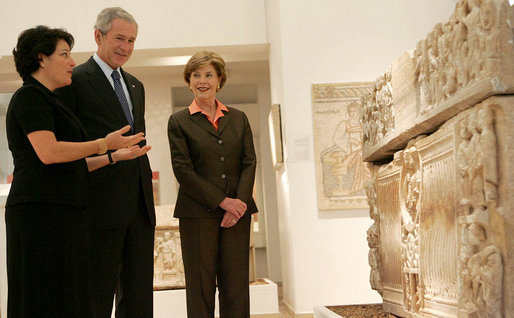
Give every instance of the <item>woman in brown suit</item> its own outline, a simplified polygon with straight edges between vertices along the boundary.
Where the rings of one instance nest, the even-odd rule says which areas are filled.
[[[216,98],[216,94],[226,83],[225,63],[222,57],[216,53],[204,51],[192,56],[184,69],[184,77],[195,97],[189,108],[174,114],[169,118],[168,133],[174,174],[180,185],[174,216],[180,219],[181,244],[186,278],[186,289],[188,317],[214,317],[216,282],[219,290],[220,318],[232,318],[249,317],[249,247],[251,214],[258,211],[252,196],[255,175],[256,159],[251,129],[246,115],[238,110],[224,105]]]

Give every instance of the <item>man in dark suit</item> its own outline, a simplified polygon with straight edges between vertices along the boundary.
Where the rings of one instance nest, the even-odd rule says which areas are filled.
[[[110,158],[112,164],[91,173],[90,198],[88,204],[91,227],[90,235],[91,247],[91,281],[93,289],[93,317],[108,318],[111,314],[114,294],[116,297],[116,317],[153,317],[153,252],[155,216],[151,178],[152,174],[147,155],[142,153],[133,160],[117,162]],[[89,139],[93,140],[104,136],[110,132],[128,124],[132,126],[131,133],[145,132],[144,110],[145,100],[143,84],[120,67],[130,58],[137,35],[137,24],[133,17],[121,8],[106,8],[98,16],[94,34],[98,49],[95,55],[86,62],[74,69],[71,85],[59,91],[62,98],[76,113],[87,130]]]

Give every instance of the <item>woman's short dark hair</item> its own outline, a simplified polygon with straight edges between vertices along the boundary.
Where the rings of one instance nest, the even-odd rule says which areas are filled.
[[[54,29],[40,25],[33,28],[25,30],[19,35],[16,47],[12,50],[17,71],[22,78],[26,78],[30,76],[39,69],[41,60],[40,54],[47,56],[49,56],[54,53],[59,40],[63,40],[67,42],[71,49],[74,43],[74,37],[64,29]]]

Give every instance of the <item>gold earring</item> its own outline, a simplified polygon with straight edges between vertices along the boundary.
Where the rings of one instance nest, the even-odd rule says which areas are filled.
[[[220,84],[218,84],[217,88],[220,89]]]

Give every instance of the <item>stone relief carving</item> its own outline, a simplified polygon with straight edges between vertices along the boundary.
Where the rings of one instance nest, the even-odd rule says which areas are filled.
[[[403,317],[438,317],[451,318],[514,317],[514,275],[513,211],[514,155],[511,148],[514,134],[514,7],[505,0],[459,0],[450,19],[435,26],[413,51],[405,52],[391,64],[390,77],[387,72],[377,80],[371,94],[362,99],[363,111],[363,157],[374,169],[372,184],[366,185],[371,218],[375,221],[367,232],[371,271],[370,280],[371,286],[382,294],[384,310]],[[379,107],[392,110],[388,115],[381,114]]]
[[[318,196],[318,209],[323,210],[333,210],[363,208],[367,207],[364,184],[370,177],[370,171],[362,159],[362,147],[363,127],[361,119],[362,108],[359,101],[363,94],[370,92],[372,83],[346,83],[344,84],[319,84],[313,85],[313,116],[316,175],[316,181]]]
[[[457,129],[459,133],[458,146],[458,166],[460,181],[462,188],[460,195],[460,214],[459,218],[461,247],[459,260],[460,272],[461,301],[462,311],[470,315],[474,314],[478,317],[502,317],[502,295],[503,275],[502,254],[499,248],[493,244],[490,226],[490,212],[497,209],[498,203],[498,194],[497,190],[498,180],[497,153],[497,143],[494,124],[494,112],[492,108],[483,107],[474,110],[458,123]]]
[[[368,245],[370,249],[368,255],[368,262],[371,268],[370,275],[370,284],[372,288],[381,294],[383,289],[380,270],[381,266],[381,261],[379,248],[380,228],[380,223],[379,214],[376,205],[376,191],[374,186],[375,182],[373,181],[367,181],[365,184],[365,188],[368,199],[368,204],[370,208],[370,216],[373,221],[373,223],[367,231],[367,237]]]
[[[382,139],[386,135],[392,132],[394,129],[395,122],[393,104],[391,78],[391,70],[383,74],[375,81],[371,92],[362,97],[361,102],[363,110],[363,115],[362,119],[364,132],[363,139],[363,145],[374,145]]]
[[[154,250],[154,288],[165,289],[183,288],[185,285],[184,269],[182,259],[180,240],[180,236],[177,228],[173,227],[163,227],[156,230]]]
[[[156,206],[156,211],[157,225],[155,231],[154,254],[154,290],[172,289],[185,288],[185,279],[179,231],[178,224],[178,219],[173,218],[174,205],[163,205],[161,206]]]
[[[510,6],[508,0],[456,0],[456,7],[448,21],[436,24],[426,37],[417,43],[415,48],[402,54],[392,62],[390,69],[385,77],[390,77],[391,98],[385,98],[384,105],[391,99],[390,113],[379,116],[379,107],[377,97],[372,95],[363,99],[364,110],[363,119],[364,132],[363,157],[365,161],[375,161],[385,159],[406,146],[410,139],[422,134],[432,133],[434,129],[462,111],[496,94],[514,94],[514,6]],[[382,75],[376,82],[375,91],[379,90],[383,82]],[[387,128],[387,123],[392,123],[393,129]],[[392,122],[387,121],[391,116],[395,116]]]
[[[416,148],[412,146],[403,151],[401,158],[402,167],[400,188],[402,225],[401,233],[402,251],[402,266],[404,293],[404,305],[407,311],[417,313],[421,309],[423,297],[420,286],[419,269],[419,207],[422,179],[421,166],[419,156]]]
[[[506,149],[497,136],[497,109],[488,102],[469,109],[447,123],[432,135],[413,139],[405,150],[398,152],[392,162],[383,166],[377,166],[377,173],[366,186],[371,218],[375,221],[367,231],[371,271],[370,278],[371,286],[383,295],[386,310],[405,317],[508,317],[505,312],[505,256],[503,251],[507,234],[502,228],[502,218],[508,213],[500,203],[499,154]],[[401,288],[399,292],[403,300],[400,304],[392,283],[395,263],[390,261],[397,250],[401,250]],[[392,185],[400,193],[397,199],[390,195]],[[394,183],[394,169],[399,169],[399,181]],[[397,242],[391,233],[397,233],[400,238]],[[387,227],[387,231],[381,236],[381,229]],[[514,99],[510,99],[508,106],[514,105]],[[397,215],[402,222],[397,223]],[[376,248],[381,252],[376,256]],[[395,208],[394,200],[399,202]],[[512,139],[501,139],[505,142]]]
[[[478,81],[496,75],[500,70],[500,48],[499,43],[500,31],[500,24],[504,24],[508,18],[509,5],[508,1],[496,0],[467,0],[458,2],[455,10],[449,21],[437,24],[424,40],[418,42],[415,51],[415,79],[418,90],[419,114],[425,114],[463,88],[468,87]]]

